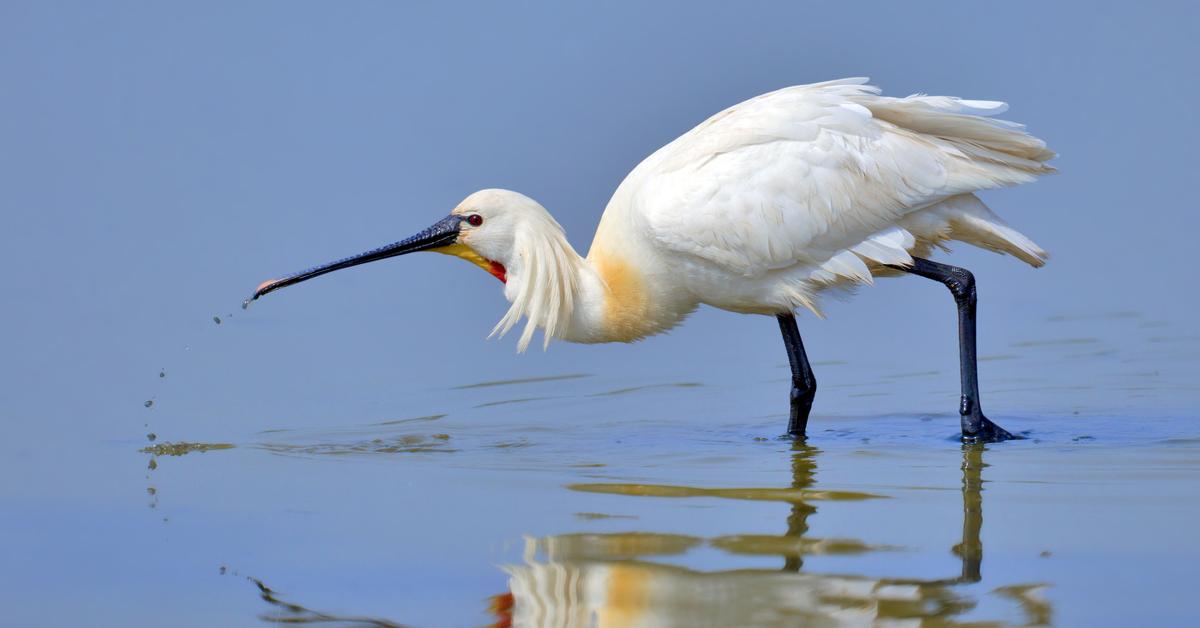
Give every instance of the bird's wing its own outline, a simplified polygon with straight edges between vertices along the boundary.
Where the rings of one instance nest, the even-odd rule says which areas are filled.
[[[700,258],[748,278],[799,264],[812,265],[815,273],[870,281],[862,258],[887,263],[907,262],[911,236],[895,225],[902,216],[956,194],[1029,181],[1053,169],[1042,163],[1053,156],[1043,142],[1021,131],[1020,125],[980,116],[1004,111],[1004,103],[937,97],[884,98],[862,78],[786,88],[748,100],[717,114],[652,155],[634,170],[618,192],[646,234],[664,248]]]

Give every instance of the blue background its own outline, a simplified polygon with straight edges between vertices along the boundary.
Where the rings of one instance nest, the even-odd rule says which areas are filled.
[[[0,575],[3,594],[20,618],[70,618],[30,606],[58,582],[86,591],[108,578],[102,565],[133,557],[124,515],[105,510],[129,496],[121,472],[139,479],[145,458],[129,455],[150,430],[167,440],[230,440],[271,427],[347,424],[458,396],[451,387],[486,380],[575,373],[656,383],[726,383],[726,393],[706,402],[713,412],[780,420],[785,394],[735,394],[740,383],[784,379],[784,355],[774,321],[703,309],[673,332],[634,345],[578,346],[560,343],[516,357],[514,338],[483,340],[507,307],[495,279],[462,262],[431,254],[372,264],[281,292],[243,312],[239,303],[261,280],[396,240],[429,225],[477,188],[506,187],[531,195],[554,213],[582,254],[612,190],[638,161],[716,111],[763,92],[794,84],[865,75],[892,96],[917,92],[1008,101],[1008,114],[1058,150],[1061,174],[1018,189],[984,193],[985,202],[1053,255],[1043,270],[962,245],[952,258],[975,271],[980,283],[982,355],[1034,354],[1043,343],[1080,347],[1082,358],[984,361],[985,404],[998,411],[1048,416],[1101,409],[1138,416],[1173,416],[1196,409],[1197,333],[1190,326],[1195,306],[1197,87],[1196,3],[1021,2],[990,3],[718,2],[537,3],[347,2],[4,2],[0,6],[0,248],[4,301],[0,314],[0,497],[0,518],[23,570]],[[815,415],[954,410],[957,384],[953,308],[942,287],[914,280],[885,280],[848,302],[827,304],[827,321],[804,315],[800,326],[823,387]],[[837,392],[878,372],[940,372],[932,389],[894,388],[884,401]],[[111,579],[118,600],[138,599],[149,587],[173,600],[195,575],[150,570],[145,576]],[[114,622],[145,618],[113,602],[67,604]],[[134,467],[120,472],[97,447],[115,445]],[[1119,387],[1138,376],[1155,378],[1148,395]],[[1005,377],[1036,383],[1003,397]]]

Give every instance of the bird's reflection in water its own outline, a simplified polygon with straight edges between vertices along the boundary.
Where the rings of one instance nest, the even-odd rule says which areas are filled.
[[[767,626],[807,624],[865,624],[886,623],[955,625],[989,623],[986,617],[967,617],[980,602],[963,586],[980,582],[983,547],[981,542],[983,445],[963,446],[962,461],[963,533],[951,552],[961,560],[961,574],[943,579],[878,578],[806,571],[805,556],[880,551],[888,548],[848,539],[816,539],[808,537],[809,521],[821,500],[854,495],[813,490],[820,449],[797,443],[793,454],[791,490],[760,493],[791,503],[786,536],[727,536],[710,539],[668,534],[576,534],[527,539],[524,564],[507,566],[510,591],[493,599],[498,625],[550,627],[595,626]],[[653,562],[653,557],[681,554],[703,543],[734,554],[778,555],[783,558],[782,569],[747,569],[707,572]],[[1052,612],[1035,584],[997,588],[994,593],[1014,606],[1005,619],[1017,618],[1026,625],[1049,624]],[[645,495],[682,495],[685,487],[639,487],[631,485],[608,485],[608,490],[589,484],[584,490]],[[739,489],[720,489],[721,496],[748,499]],[[714,489],[696,489],[696,495],[714,496]]]

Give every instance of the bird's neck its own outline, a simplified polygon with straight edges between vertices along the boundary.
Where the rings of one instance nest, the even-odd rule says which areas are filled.
[[[644,276],[630,260],[610,252],[593,250],[585,261],[580,282],[580,291],[572,321],[562,338],[574,342],[594,343],[603,342],[630,342],[657,332],[651,316],[654,304],[654,295]]]
[[[493,333],[506,333],[522,318],[528,319],[517,346],[523,351],[531,341],[534,330],[540,327],[547,337],[582,343],[631,342],[673,327],[698,306],[694,300],[680,294],[669,273],[659,269],[651,252],[638,250],[628,239],[622,246],[593,246],[586,259],[579,256],[559,230],[540,230],[518,237],[513,254],[506,264],[505,295],[512,305]]]

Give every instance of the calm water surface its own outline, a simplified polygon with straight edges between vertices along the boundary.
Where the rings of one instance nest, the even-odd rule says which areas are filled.
[[[256,626],[270,621],[429,626],[531,625],[704,626],[850,623],[1162,626],[1193,623],[1200,557],[1200,331],[1196,329],[1194,147],[1199,144],[1197,3],[1007,3],[1002,11],[959,4],[776,3],[570,3],[539,7],[519,3],[47,2],[0,2],[0,207],[4,305],[0,323],[0,626]],[[643,157],[727,105],[786,85],[868,74],[892,96],[920,92],[1009,101],[1016,119],[1059,151],[1061,175],[983,199],[1053,255],[1044,270],[962,246],[951,259],[979,278],[982,405],[994,420],[1027,440],[965,450],[955,439],[958,378],[952,301],[941,286],[913,278],[888,280],[799,323],[820,385],[806,444],[777,440],[786,423],[787,368],[775,321],[702,309],[673,332],[630,346],[556,346],[515,357],[512,339],[483,341],[505,306],[494,278],[454,259],[422,254],[357,268],[274,294],[243,312],[239,303],[260,280],[400,239],[436,221],[473,189],[498,186],[525,191],[550,208],[582,251],[618,181]]]
[[[1159,326],[1139,336],[1142,354],[1095,336],[1020,341],[987,360],[993,417],[1028,439],[994,446],[962,446],[954,441],[956,418],[948,414],[892,413],[888,406],[954,407],[954,373],[867,371],[833,359],[820,365],[827,383],[806,444],[778,440],[786,416],[738,412],[739,403],[784,410],[781,363],[719,380],[578,373],[433,386],[398,385],[369,400],[346,400],[341,412],[298,391],[260,393],[281,407],[258,416],[223,417],[220,387],[204,390],[193,409],[175,407],[190,389],[187,362],[203,362],[206,352],[190,347],[175,370],[147,373],[145,388],[155,405],[129,404],[148,435],[118,435],[93,443],[65,435],[47,448],[26,446],[10,459],[4,545],[22,569],[5,575],[17,624],[163,621],[175,625],[253,625],[261,621],[380,625],[788,625],[901,620],[1020,625],[1123,623],[1094,601],[1120,599],[1127,617],[1158,624],[1183,623],[1191,611],[1177,602],[1194,588],[1200,549],[1188,524],[1200,515],[1200,434],[1192,417],[1105,412],[1118,399],[1141,394],[1184,403],[1196,395],[1192,382],[1137,376],[1118,394],[1101,384],[1111,369],[1100,364],[1085,383],[1067,385],[1020,376],[1043,359],[1071,365],[1074,355],[1110,351],[1123,373],[1172,360]],[[267,331],[238,321],[285,316],[265,308],[237,314],[200,334],[215,356]],[[1139,315],[1076,320],[1077,330],[1138,334]],[[1053,415],[1021,414],[1019,409],[1068,394],[1080,408]]]

